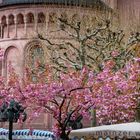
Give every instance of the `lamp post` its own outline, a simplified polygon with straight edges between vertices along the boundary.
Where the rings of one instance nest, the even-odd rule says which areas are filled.
[[[0,122],[7,122],[8,120],[9,124],[9,140],[12,140],[12,133],[13,127],[13,123],[16,123],[18,120],[21,114],[22,115],[23,115],[22,121],[24,122],[26,120],[27,116],[26,112],[24,111],[25,109],[21,104],[20,106],[19,102],[16,102],[16,101],[12,99],[9,104],[5,102],[4,102],[0,108]]]

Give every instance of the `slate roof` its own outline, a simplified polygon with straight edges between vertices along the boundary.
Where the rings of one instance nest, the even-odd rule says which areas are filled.
[[[74,5],[78,6],[82,6],[91,7],[97,6],[106,7],[105,3],[100,0],[3,0],[3,1],[0,5],[0,7],[3,7],[15,5],[31,4],[48,4],[63,5],[69,5],[76,6]]]

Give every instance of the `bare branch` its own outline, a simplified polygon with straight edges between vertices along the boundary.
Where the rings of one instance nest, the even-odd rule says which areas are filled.
[[[72,29],[76,32],[76,35],[71,35],[73,34],[69,32],[64,29],[61,29],[70,35],[71,36],[78,39],[80,38],[80,33],[81,25],[80,27],[81,22],[77,22],[76,25],[77,26],[75,26],[70,23],[69,24],[67,20],[62,20],[64,19],[59,18],[59,20],[62,24],[63,23]]]
[[[69,36],[75,38],[73,39],[77,39],[77,35],[74,34],[64,29],[61,31],[63,31],[69,35]]]
[[[55,43],[47,38],[45,38],[40,35],[39,34],[39,38],[42,40],[46,40],[46,42],[51,46],[47,46],[47,48],[53,52],[57,53],[57,55],[53,55],[51,59],[51,60],[55,65],[53,66],[55,70],[59,72],[60,71],[66,72],[68,66],[77,70],[84,68],[82,67],[86,65],[91,68],[95,68],[97,71],[102,69],[100,67],[102,62],[107,60],[112,59],[117,62],[116,63],[116,70],[121,67],[123,67],[123,63],[125,63],[124,59],[131,59],[134,55],[134,51],[133,46],[134,44],[138,44],[140,41],[140,33],[132,34],[130,38],[128,44],[124,43],[124,37],[125,35],[122,30],[113,31],[110,26],[110,21],[104,21],[104,23],[100,24],[95,28],[82,29],[81,22],[82,21],[76,21],[75,23],[71,23],[64,19],[60,18],[57,20],[63,24],[64,24],[65,29],[64,27],[57,31],[62,31],[66,33],[70,38],[69,42],[64,40],[63,41],[62,43]],[[115,60],[112,55],[112,51],[118,51],[118,56],[115,56]],[[120,60],[119,62],[117,61]]]

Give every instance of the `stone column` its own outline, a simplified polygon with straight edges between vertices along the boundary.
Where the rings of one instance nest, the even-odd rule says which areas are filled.
[[[39,32],[38,31],[38,15],[37,14],[33,15],[35,16],[35,21],[34,19],[35,24],[34,28],[35,26],[35,33]]]
[[[24,28],[25,38],[27,35],[27,18],[25,14],[24,16]]]
[[[15,27],[15,38],[17,38],[17,16],[16,14],[14,19]]]
[[[48,35],[48,31],[49,23],[49,14],[46,10],[47,15],[46,13],[45,17],[46,19],[45,20],[46,24],[45,22],[46,26],[46,31],[45,29],[46,35]]]
[[[3,51],[3,53],[2,66],[2,74],[1,72],[2,76],[5,76],[6,71],[5,73],[6,70],[6,67],[5,66],[6,60],[4,55],[5,51],[4,53],[5,50],[1,50]]]
[[[2,38],[2,23],[0,23],[0,38]]]
[[[7,16],[6,20],[7,24],[7,38],[9,38],[9,20]]]
[[[2,22],[1,27],[1,38],[4,38],[4,24]]]
[[[3,57],[3,53],[1,47],[0,50],[0,76],[2,76],[2,62],[3,58],[1,57]]]

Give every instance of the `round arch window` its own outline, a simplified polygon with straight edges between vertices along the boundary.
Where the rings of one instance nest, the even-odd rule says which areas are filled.
[[[30,44],[28,47],[28,48],[27,52],[25,52],[26,54],[25,58],[26,62],[25,61],[26,65],[26,68],[27,66],[29,70],[30,68],[31,73],[30,78],[31,78],[30,80],[34,82],[36,82],[38,80],[37,77],[38,74],[43,72],[45,68],[45,56],[43,47],[40,45],[42,44],[40,44],[36,42],[37,43]]]

